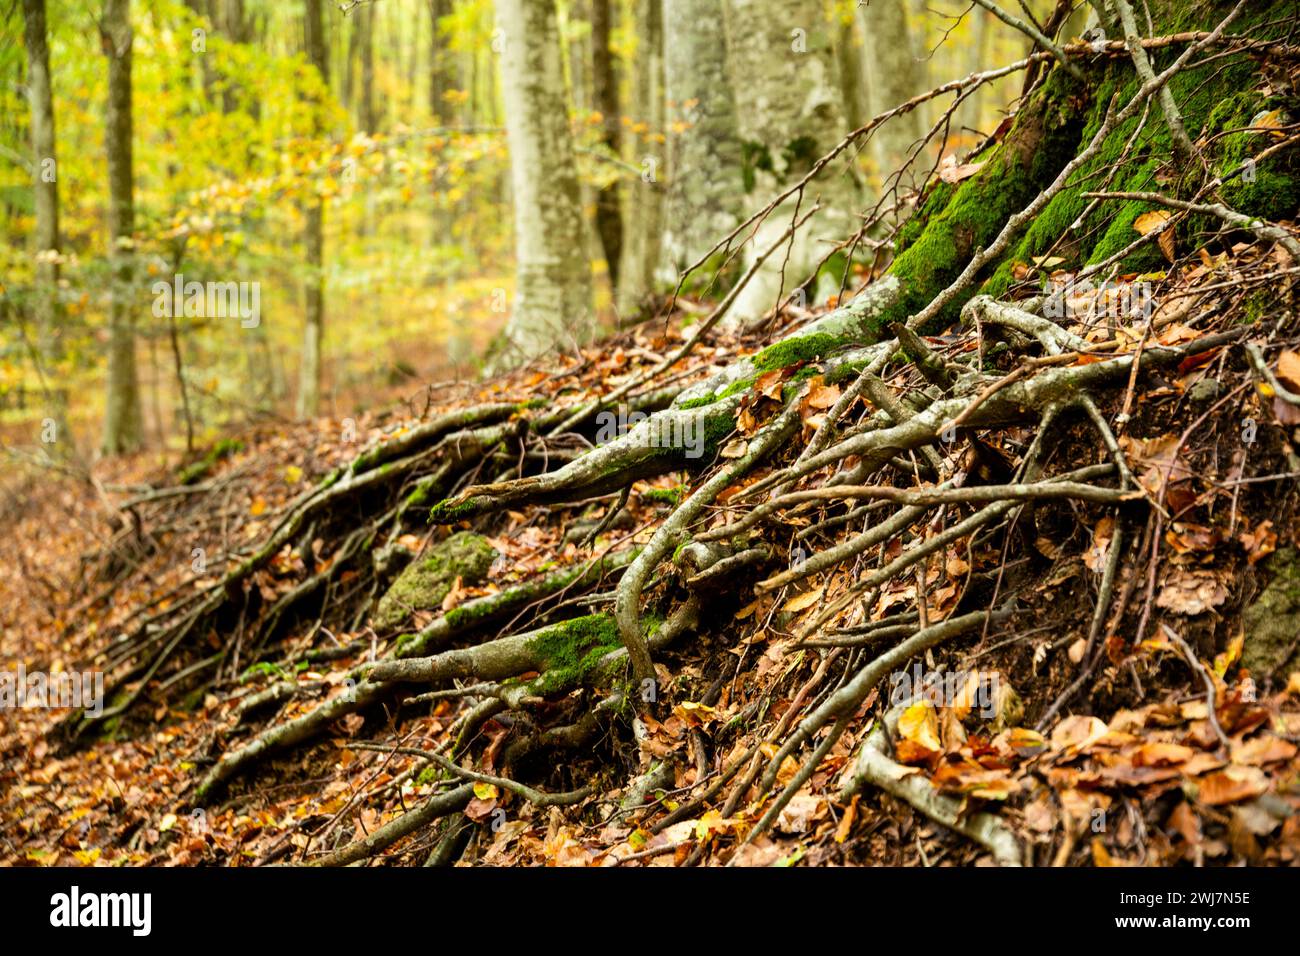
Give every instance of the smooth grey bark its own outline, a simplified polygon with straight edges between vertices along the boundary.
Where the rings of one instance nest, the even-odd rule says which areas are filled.
[[[616,157],[620,149],[618,87],[610,48],[611,0],[591,0],[592,95],[594,108],[602,114],[601,139]],[[596,229],[607,266],[612,290],[617,290],[618,286],[623,228],[620,204],[620,188],[617,180],[597,192],[595,216]]]
[[[734,92],[739,130],[747,154],[744,169],[751,207],[758,207],[799,179],[848,132],[841,105],[830,27],[824,22],[819,5],[810,6],[803,0],[728,0],[724,3],[728,72]],[[812,182],[800,202],[793,196],[769,215],[745,250],[745,266],[778,241],[797,216],[796,206],[806,211],[819,201],[823,210],[794,233],[786,245],[770,257],[737,298],[724,323],[733,327],[759,321],[808,277],[812,269],[835,244],[854,233],[862,195],[850,157],[832,163]],[[813,295],[817,300],[837,282],[814,284]]]
[[[863,58],[863,41],[858,31],[856,14],[842,18],[837,11],[835,15],[836,35],[834,46],[842,95],[842,108],[849,127],[855,129],[861,126],[869,116],[867,109],[869,91],[864,76],[866,68]]]
[[[516,284],[513,308],[494,362],[499,368],[590,340],[595,330],[591,301],[591,278],[567,108],[554,0],[497,0],[496,12],[503,43],[499,56],[504,95],[515,225]]]
[[[632,144],[628,151],[632,163],[640,168],[642,174],[628,181],[624,194],[625,221],[630,227],[624,231],[616,304],[619,315],[632,315],[640,309],[654,290],[656,269],[660,255],[665,203],[665,189],[661,173],[664,163],[663,150],[639,138],[632,138]],[[664,89],[663,12],[664,0],[636,0],[634,14],[637,40],[632,93],[634,119],[644,122],[651,131],[658,132],[665,128]]]
[[[667,175],[668,193],[663,242],[664,279],[671,282],[681,270],[695,262],[739,222],[744,203],[742,151],[734,97],[728,76],[722,0],[663,0],[664,69],[670,141]]]
[[[324,204],[320,197],[310,196],[304,200],[305,291],[305,320],[297,408],[299,416],[312,416],[318,413],[320,402],[321,361],[324,318],[323,239]],[[319,72],[322,83],[328,84],[328,70],[320,0],[306,0],[304,11],[304,46],[309,60]]]
[[[856,13],[864,44],[863,59],[868,91],[869,113],[874,116],[894,107],[926,89],[926,65],[914,47],[905,8],[900,3],[889,0],[874,0],[869,6],[858,6]],[[914,110],[884,123],[873,135],[873,151],[878,175],[884,178],[900,167],[910,148],[924,134],[924,119],[920,110]],[[905,177],[901,185],[911,185],[911,179]]]
[[[36,259],[34,307],[41,357],[47,368],[57,359],[59,327],[57,288],[59,273],[57,257],[60,246],[55,119],[50,80],[45,0],[23,0],[24,31],[27,60],[26,88],[30,113],[35,224],[32,239]],[[58,422],[62,431],[64,400],[59,395],[49,394],[46,399],[52,404],[48,411]]]
[[[112,274],[110,296],[110,335],[106,408],[102,447],[108,455],[138,449],[142,440],[142,413],[136,364],[134,319],[130,291],[133,286],[134,262],[133,231],[134,227],[131,74],[133,33],[130,22],[130,0],[106,0],[100,27],[102,46],[108,61],[108,86],[105,133],[109,186],[108,226]]]

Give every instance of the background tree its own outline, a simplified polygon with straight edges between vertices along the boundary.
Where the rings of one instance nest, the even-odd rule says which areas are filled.
[[[671,275],[692,264],[737,222],[743,203],[745,185],[740,134],[736,114],[736,103],[727,69],[727,49],[722,0],[663,0],[665,94],[671,139],[666,216],[662,249]]]
[[[903,3],[874,0],[869,4],[856,6],[856,14],[863,42],[863,61],[869,114],[873,116],[892,108],[926,88],[925,62],[921,58],[925,51],[918,49],[918,39],[923,42],[924,32],[909,25],[907,8]],[[887,122],[873,137],[873,148],[877,169],[883,175],[900,168],[909,151],[920,139],[924,131],[923,112],[913,111]]]
[[[554,0],[498,0],[497,19],[501,44],[499,58],[504,96],[514,211],[516,262],[516,287],[513,306],[505,331],[505,350],[498,361],[525,359],[591,339],[595,327],[591,306],[590,262],[585,258],[577,173],[566,105]]]
[[[298,399],[298,414],[304,416],[314,415],[319,411],[324,320],[324,201],[320,196],[307,195],[304,205],[305,226],[304,231],[305,263],[304,270],[305,318]],[[305,0],[304,15],[304,47],[309,63],[317,70],[323,88],[328,82],[328,68],[320,0]]]
[[[102,48],[108,62],[108,87],[105,126],[105,149],[109,186],[108,231],[112,269],[110,292],[110,335],[106,406],[102,446],[108,454],[133,450],[143,441],[142,416],[135,350],[134,285],[134,186],[132,128],[132,53],[133,33],[130,20],[130,0],[106,0],[100,27]]]
[[[374,83],[374,40],[376,12],[376,4],[366,3],[356,9],[360,66],[360,86],[357,116],[359,126],[362,132],[371,133],[377,129],[377,122]]]
[[[662,237],[665,199],[664,178],[666,174],[663,131],[665,127],[663,33],[663,0],[636,0],[632,19],[636,44],[632,80],[630,128],[646,131],[631,135],[625,149],[625,156],[640,173],[628,179],[623,194],[627,228],[624,232],[616,304],[620,315],[634,315],[645,303],[656,287]]]
[[[32,173],[35,202],[35,219],[32,240],[36,261],[36,289],[33,301],[41,354],[45,367],[42,376],[43,390],[50,404],[48,411],[62,425],[64,398],[56,394],[58,387],[50,378],[58,358],[59,207],[55,116],[50,81],[45,0],[23,0],[24,34],[27,60],[26,87],[30,113]]]
[[[428,71],[429,91],[429,110],[438,125],[450,125],[455,122],[455,112],[446,95],[458,88],[455,73],[455,58],[443,29],[443,21],[452,14],[451,0],[428,0],[431,17],[429,36],[430,42],[430,55]]]
[[[798,180],[849,131],[840,103],[840,89],[831,42],[832,28],[820,10],[799,0],[726,0],[727,73],[734,91],[739,132],[745,147],[743,169],[750,205],[757,207]],[[819,201],[823,211],[795,232],[788,244],[773,255],[741,293],[727,318],[731,325],[758,320],[777,305],[842,238],[853,233],[852,221],[862,202],[856,171],[846,162],[834,162],[812,183],[803,197],[794,197],[765,221],[746,250],[747,263],[774,244],[796,216]]]
[[[619,103],[618,82],[610,49],[611,0],[591,0],[592,105],[600,117],[600,141],[616,158],[619,154]],[[620,189],[616,181],[600,188],[597,194],[595,211],[596,229],[608,270],[611,288],[618,290],[623,230],[620,203]]]

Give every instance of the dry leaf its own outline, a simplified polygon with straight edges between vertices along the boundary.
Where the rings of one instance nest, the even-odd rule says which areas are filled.
[[[781,609],[782,611],[795,612],[803,610],[817,603],[821,598],[825,588],[818,588],[791,598]]]
[[[1279,380],[1292,391],[1300,391],[1300,353],[1288,349],[1283,351],[1279,357],[1276,373]]]
[[[942,745],[939,739],[937,716],[934,706],[927,700],[922,699],[908,706],[898,720],[898,731],[901,737],[926,750],[937,752],[942,751]]]

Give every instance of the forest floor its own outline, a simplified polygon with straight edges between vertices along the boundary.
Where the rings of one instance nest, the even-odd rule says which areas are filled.
[[[1114,390],[1102,413],[1125,423],[1118,437],[1147,509],[1114,555],[1115,510],[1087,500],[1032,501],[997,531],[958,539],[829,623],[820,646],[796,635],[864,572],[900,554],[902,533],[853,563],[774,588],[745,577],[704,598],[694,632],[656,651],[657,695],[609,721],[584,748],[512,767],[510,781],[495,776],[502,755],[519,736],[560,725],[597,687],[575,689],[478,722],[456,752],[476,755],[460,769],[475,786],[455,832],[429,825],[366,855],[373,862],[420,864],[450,840],[460,865],[902,864],[930,866],[991,863],[990,841],[959,835],[977,824],[1012,835],[1026,862],[1043,865],[1295,864],[1300,861],[1300,573],[1294,435],[1300,411],[1257,381],[1239,348],[1226,344]],[[268,758],[204,805],[195,796],[201,773],[260,730],[351,692],[353,667],[384,656],[400,634],[588,557],[591,530],[597,552],[646,541],[684,495],[716,474],[778,406],[782,387],[806,367],[761,376],[745,397],[739,431],[703,469],[658,476],[593,501],[526,504],[444,527],[412,516],[384,553],[415,564],[455,531],[480,531],[496,553],[483,574],[457,576],[400,628],[374,627],[387,578],[346,569],[328,579],[331,613],[294,616],[276,641],[241,650],[249,621],[339,558],[326,533],[285,544],[253,577],[239,613],[220,613],[145,681],[136,706],[68,745],[61,710],[7,709],[0,720],[0,860],[12,865],[212,864],[242,866],[314,861],[399,819],[446,784],[427,754],[451,744],[475,698],[471,679],[414,703],[385,702],[339,717],[323,735]],[[111,665],[114,643],[136,639],[142,612],[165,613],[262,541],[304,491],[359,454],[400,439],[434,416],[496,402],[575,406],[648,369],[682,342],[689,307],[584,350],[481,384],[444,387],[358,419],[352,436],[333,420],[257,426],[232,435],[185,477],[148,455],[100,464],[94,485],[32,472],[8,488],[0,550],[0,658],[51,673]],[[1289,264],[1280,248],[1245,245],[1188,257],[1161,279],[1152,322],[1071,320],[1065,327],[1091,342],[1119,340],[1119,352],[1182,344],[1250,318],[1283,350],[1277,376],[1299,386],[1294,313],[1248,317],[1249,294]],[[754,774],[789,725],[848,678],[847,663],[903,632],[995,605],[1011,610],[929,651],[871,692],[766,833],[745,842],[766,807]],[[870,527],[873,517],[818,499],[757,530],[781,569]],[[958,808],[953,827],[878,785],[844,788],[872,734],[922,668],[948,678],[946,692],[919,695],[887,720],[882,779],[920,782]],[[938,451],[970,487],[1007,481],[1036,433],[1027,427],[965,431]],[[1074,470],[1112,460],[1086,416],[1053,422],[1049,465]],[[674,371],[686,385],[771,340],[761,335],[708,337]],[[800,409],[804,433],[816,430],[841,388],[816,378]],[[705,525],[726,523],[729,500],[782,465],[780,455],[719,494]],[[1088,640],[1106,567],[1117,566],[1111,623]],[[976,327],[927,341],[948,355],[983,347]],[[647,609],[688,573],[666,563],[644,594]],[[611,590],[562,599],[593,609],[614,603]],[[751,785],[726,792],[723,768],[739,766]],[[775,770],[779,786],[794,778],[800,762],[788,754]],[[909,546],[939,532],[938,518],[916,523]],[[246,704],[262,692],[270,708],[253,716]],[[570,800],[537,799],[589,786]],[[518,631],[505,620],[485,636]]]

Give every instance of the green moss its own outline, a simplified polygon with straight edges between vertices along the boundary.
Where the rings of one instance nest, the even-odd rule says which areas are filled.
[[[756,370],[763,372],[785,368],[801,363],[813,361],[849,344],[842,337],[828,333],[817,333],[795,337],[773,344],[751,357],[751,363]]]
[[[1005,226],[1009,217],[1028,205],[1077,151],[1084,125],[1079,106],[1077,85],[1063,71],[1053,70],[1031,106],[1021,111],[1021,118],[1004,139],[984,157],[979,173],[946,190],[936,187],[918,214],[924,225],[905,227],[900,251],[888,271],[900,280],[900,300],[879,319],[881,326],[906,319],[924,307],[935,294],[954,280],[977,250],[989,246]],[[977,290],[973,288],[947,305],[921,333],[934,334],[954,323],[964,302]],[[1055,212],[1058,221],[1068,217],[1068,209]]]
[[[735,420],[729,415],[715,415],[706,417],[704,424],[704,444],[705,453],[696,463],[705,462],[714,455],[719,447],[735,430]]]
[[[241,674],[239,679],[241,683],[245,682],[255,677],[284,677],[284,672],[282,668],[273,662],[262,661],[252,664]]]
[[[754,384],[756,380],[756,376],[747,376],[731,383],[715,396],[717,401],[742,392],[748,391]]]
[[[921,236],[929,222],[945,208],[956,190],[955,185],[940,181],[933,186],[917,211],[903,225],[896,240],[895,254],[899,255],[913,245]]]
[[[622,647],[616,622],[610,614],[594,614],[573,619],[546,628],[529,643],[529,651],[541,665],[544,674],[533,684],[539,693],[577,686],[595,676],[606,656]]]
[[[422,479],[404,501],[402,507],[404,511],[427,503],[430,490],[433,484],[433,479]]]
[[[380,632],[388,631],[404,622],[412,611],[438,609],[458,576],[464,583],[475,583],[483,579],[498,553],[482,536],[462,531],[434,547],[424,558],[413,562],[405,568],[379,602],[373,618],[373,626]]]
[[[489,506],[493,503],[488,499],[475,497],[461,501],[457,501],[453,499],[446,499],[433,506],[430,512],[430,523],[451,524],[463,519],[477,515],[485,507]]]
[[[1272,576],[1269,583],[1243,612],[1244,640],[1241,662],[1258,680],[1283,671],[1284,666],[1295,657],[1295,636],[1300,626],[1300,557],[1294,549],[1284,548],[1269,556],[1262,564],[1262,569]]]
[[[685,485],[679,485],[671,488],[657,488],[647,489],[639,495],[642,502],[653,503],[675,505],[679,504],[685,491]]]
[[[244,449],[244,442],[234,439],[224,439],[219,441],[199,460],[181,469],[178,473],[178,479],[181,485],[189,486],[198,482],[209,475],[220,462]]]
[[[870,363],[867,359],[842,362],[831,369],[825,374],[825,380],[828,385],[835,385],[855,381],[862,371],[868,367]]]

